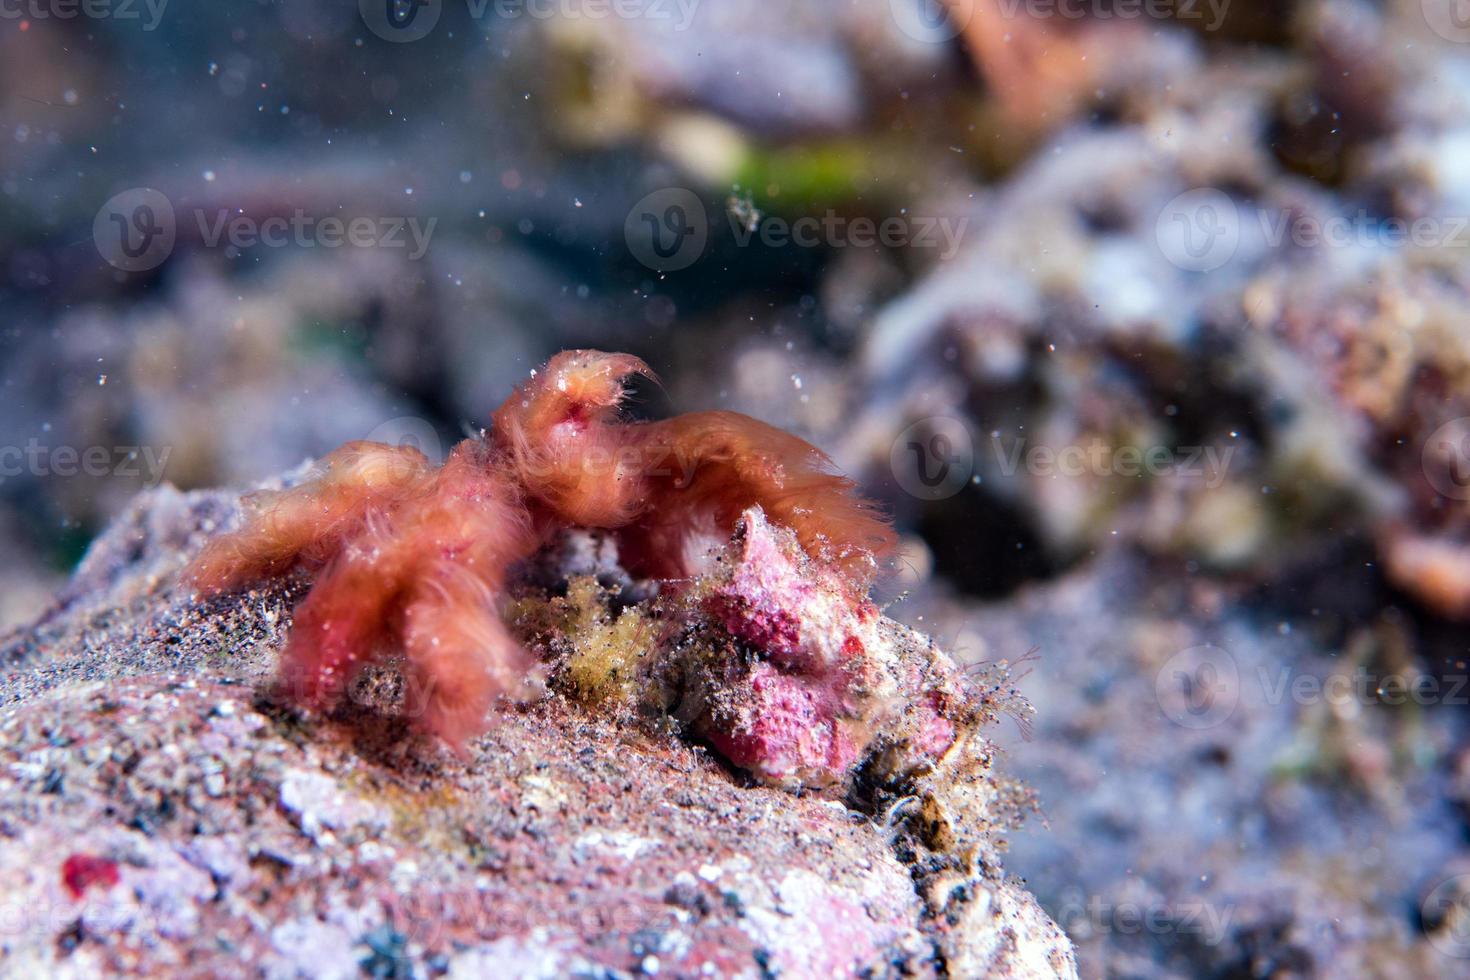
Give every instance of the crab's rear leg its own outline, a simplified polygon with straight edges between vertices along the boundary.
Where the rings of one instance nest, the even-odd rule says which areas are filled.
[[[750,417],[733,412],[714,411],[688,414],[627,430],[648,465],[644,473],[644,516],[621,534],[633,558],[654,574],[671,577],[690,573],[698,537],[708,535],[723,544],[741,513],[750,506],[761,506],[773,521],[794,529],[805,551],[814,559],[842,572],[855,587],[865,589],[882,559],[892,552],[896,539],[892,528],[873,504],[861,496],[852,482],[835,471],[830,460],[810,442]]]
[[[185,571],[186,580],[205,594],[219,594],[284,572],[300,560],[323,565],[346,539],[361,530],[368,514],[375,509],[386,510],[421,493],[433,472],[426,456],[412,447],[353,441],[321,459],[316,477],[295,488],[254,494],[247,498],[248,518],[240,529],[212,540]]]

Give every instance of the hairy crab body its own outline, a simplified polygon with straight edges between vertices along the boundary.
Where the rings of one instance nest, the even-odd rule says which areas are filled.
[[[430,731],[456,747],[483,731],[495,699],[523,695],[534,660],[507,631],[496,608],[510,570],[566,527],[601,528],[616,534],[626,566],[635,574],[673,581],[696,574],[711,544],[726,542],[743,510],[759,505],[774,522],[792,528],[808,556],[841,574],[853,589],[865,589],[880,558],[892,548],[893,532],[813,445],[749,417],[729,412],[692,413],[660,422],[628,423],[617,417],[628,376],[651,372],[635,356],[569,350],[553,358],[495,412],[489,437],[465,440],[438,469],[415,449],[363,442],[347,444],[322,460],[313,479],[295,488],[252,495],[245,526],[210,542],[185,573],[200,592],[216,595],[305,566],[316,578],[298,610],[279,673],[288,693],[310,707],[330,707],[362,667],[400,648],[405,657],[413,715]]]

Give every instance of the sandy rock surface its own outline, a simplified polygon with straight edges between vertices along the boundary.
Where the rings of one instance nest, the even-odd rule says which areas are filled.
[[[95,545],[50,613],[0,646],[0,973],[94,977],[99,971],[290,976],[837,976],[852,975],[1075,976],[1070,943],[1025,890],[986,859],[957,866],[928,852],[880,815],[858,812],[836,799],[753,785],[701,746],[584,708],[556,694],[512,711],[462,759],[417,735],[395,714],[392,671],[371,678],[332,718],[306,718],[267,695],[270,674],[300,583],[194,606],[176,586],[178,568],[237,504],[230,494],[181,494],[166,487],[145,494]]]

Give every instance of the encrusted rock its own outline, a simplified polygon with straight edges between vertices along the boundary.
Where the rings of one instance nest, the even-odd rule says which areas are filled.
[[[402,716],[402,689],[389,671],[353,689],[349,702],[329,717],[306,717],[272,698],[268,681],[301,585],[283,584],[197,608],[176,585],[176,572],[213,527],[229,523],[236,501],[226,494],[180,494],[165,488],[146,494],[95,546],[63,599],[39,624],[0,645],[9,672],[0,681],[0,957],[7,970],[62,976],[179,971],[304,976],[473,976],[508,968],[532,977],[582,973],[741,976],[967,975],[1074,976],[1070,943],[995,862],[992,831],[1007,820],[1005,781],[992,777],[983,747],[876,781],[882,788],[839,800],[752,784],[715,759],[703,745],[603,703],[584,703],[555,681],[536,704],[508,710],[463,759],[418,734]],[[880,769],[875,751],[923,728],[902,695],[936,686],[904,673],[926,662],[871,610],[862,642],[885,651],[882,722],[874,721],[863,771]],[[914,805],[892,806],[901,791],[941,801],[965,830],[925,842]],[[986,791],[966,801],[956,794],[969,780]]]

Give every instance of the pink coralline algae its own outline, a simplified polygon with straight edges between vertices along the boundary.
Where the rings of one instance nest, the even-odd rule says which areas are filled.
[[[628,376],[648,372],[636,357],[592,351],[562,352],[500,407],[489,435],[462,443],[439,469],[407,448],[356,442],[332,454],[303,484],[250,496],[239,528],[211,539],[186,570],[185,581],[209,597],[309,574],[312,587],[296,608],[280,668],[280,692],[310,709],[335,709],[359,676],[401,652],[407,718],[460,751],[484,732],[501,701],[537,699],[543,677],[584,702],[641,703],[669,713],[733,764],[766,783],[793,788],[848,787],[859,772],[881,781],[932,766],[982,720],[984,702],[944,653],[881,615],[866,593],[895,536],[872,504],[811,444],[745,416],[707,411],[644,424],[620,416]],[[569,534],[600,534],[631,592],[601,594],[601,576],[553,575],[567,590],[551,596],[524,575]]]
[[[765,782],[790,787],[819,788],[844,784],[870,758],[891,775],[934,764],[978,720],[978,707],[953,662],[919,635],[883,618],[870,600],[855,595],[836,574],[810,561],[791,532],[768,521],[758,507],[743,513],[728,561],[696,590],[698,610],[711,622],[693,645],[698,664],[686,664],[682,674],[696,692],[695,724],[697,732],[729,761]],[[688,679],[702,674],[712,678],[692,685]]]
[[[94,884],[109,888],[119,883],[120,876],[117,864],[111,860],[93,855],[79,853],[68,856],[62,864],[61,872],[63,885],[74,899],[79,898]]]
[[[879,513],[815,446],[753,418],[730,412],[695,412],[656,422],[632,422],[620,415],[630,377],[652,375],[645,363],[630,355],[577,349],[559,353],[496,410],[489,434],[460,442],[439,468],[414,448],[355,441],[328,455],[305,483],[252,496],[242,526],[209,542],[184,575],[203,597],[235,592],[303,570],[314,575],[313,587],[295,611],[295,625],[280,666],[281,689],[310,709],[335,708],[361,673],[394,652],[401,653],[418,702],[412,717],[456,749],[486,731],[498,702],[534,697],[534,661],[497,614],[511,571],[569,528],[599,528],[615,536],[628,570],[653,579],[684,582],[699,571],[708,545],[723,542],[743,508],[759,504],[794,532],[805,551],[856,590],[865,590],[895,535]]]

